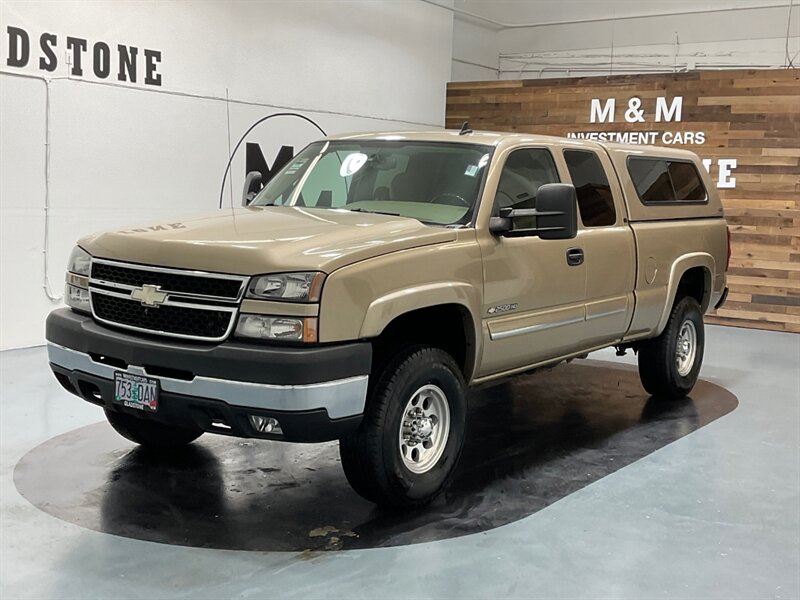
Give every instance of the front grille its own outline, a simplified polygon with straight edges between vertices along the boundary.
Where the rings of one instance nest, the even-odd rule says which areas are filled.
[[[92,292],[92,305],[95,316],[104,321],[150,331],[156,333],[168,333],[200,338],[218,339],[224,337],[230,324],[232,316],[232,312],[188,308],[175,306],[146,307],[138,301]]]
[[[92,279],[106,282],[117,283],[129,286],[139,287],[145,284],[156,285],[164,291],[223,298],[238,299],[242,288],[242,279],[217,278],[207,275],[180,274],[172,272],[150,270],[146,267],[139,268],[109,264],[104,262],[93,262],[91,272]]]
[[[89,283],[92,311],[97,320],[110,325],[161,335],[209,341],[222,341],[232,330],[248,277],[143,266],[93,258]]]

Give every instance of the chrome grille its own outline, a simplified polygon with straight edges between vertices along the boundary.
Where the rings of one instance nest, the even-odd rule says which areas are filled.
[[[99,322],[127,329],[154,334],[207,341],[221,341],[228,337],[233,329],[238,309],[248,278],[241,276],[145,266],[93,258],[89,285],[92,313]]]
[[[207,296],[217,298],[238,299],[242,290],[242,280],[214,277],[207,275],[195,275],[157,270],[152,270],[112,264],[105,262],[93,262],[91,272],[92,279],[97,281],[110,282],[137,287],[147,284],[159,286],[164,291],[178,292],[197,296]]]

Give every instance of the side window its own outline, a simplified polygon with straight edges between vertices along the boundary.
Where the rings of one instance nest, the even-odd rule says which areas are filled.
[[[669,161],[668,168],[675,195],[677,201],[702,202],[706,200],[706,192],[696,168],[693,163],[685,162]]]
[[[580,150],[565,150],[564,155],[573,184],[576,190],[581,219],[585,227],[609,226],[616,223],[616,213],[613,196],[606,173],[599,158],[595,152]]]
[[[500,208],[511,207],[515,209],[535,208],[536,194],[540,186],[549,183],[556,183],[560,181],[554,161],[550,152],[542,148],[535,149],[521,149],[513,151],[508,157],[503,168],[498,186],[493,210],[493,214],[497,214]],[[524,217],[516,220],[515,228],[535,228],[535,217]]]
[[[645,204],[668,202],[687,202],[702,203],[707,202],[707,194],[695,164],[690,162],[641,157],[629,157],[628,162],[628,171],[641,202]]]

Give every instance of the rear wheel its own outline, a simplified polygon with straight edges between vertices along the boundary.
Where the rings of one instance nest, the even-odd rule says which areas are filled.
[[[357,430],[340,441],[340,453],[345,474],[353,489],[363,497],[375,503],[396,508],[413,508],[430,502],[444,489],[451,477],[462,448],[466,421],[465,383],[458,367],[452,357],[441,349],[420,346],[403,351],[387,364],[371,388],[363,421]]]
[[[132,415],[106,409],[105,413],[107,419],[115,431],[127,439],[145,447],[160,448],[177,448],[185,446],[197,439],[204,432],[199,429],[190,429],[170,426],[136,417]]]
[[[654,396],[675,399],[685,397],[695,385],[701,367],[704,349],[704,329],[701,308],[694,298],[686,296],[675,303],[666,326],[661,335],[645,343],[639,350],[638,359],[640,379],[645,390]]]

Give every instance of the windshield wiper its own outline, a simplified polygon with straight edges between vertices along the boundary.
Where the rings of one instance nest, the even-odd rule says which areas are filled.
[[[353,212],[357,212],[374,214],[378,214],[392,216],[401,216],[400,213],[372,210],[366,210],[363,208],[359,207],[350,209],[346,208],[344,209]]]

